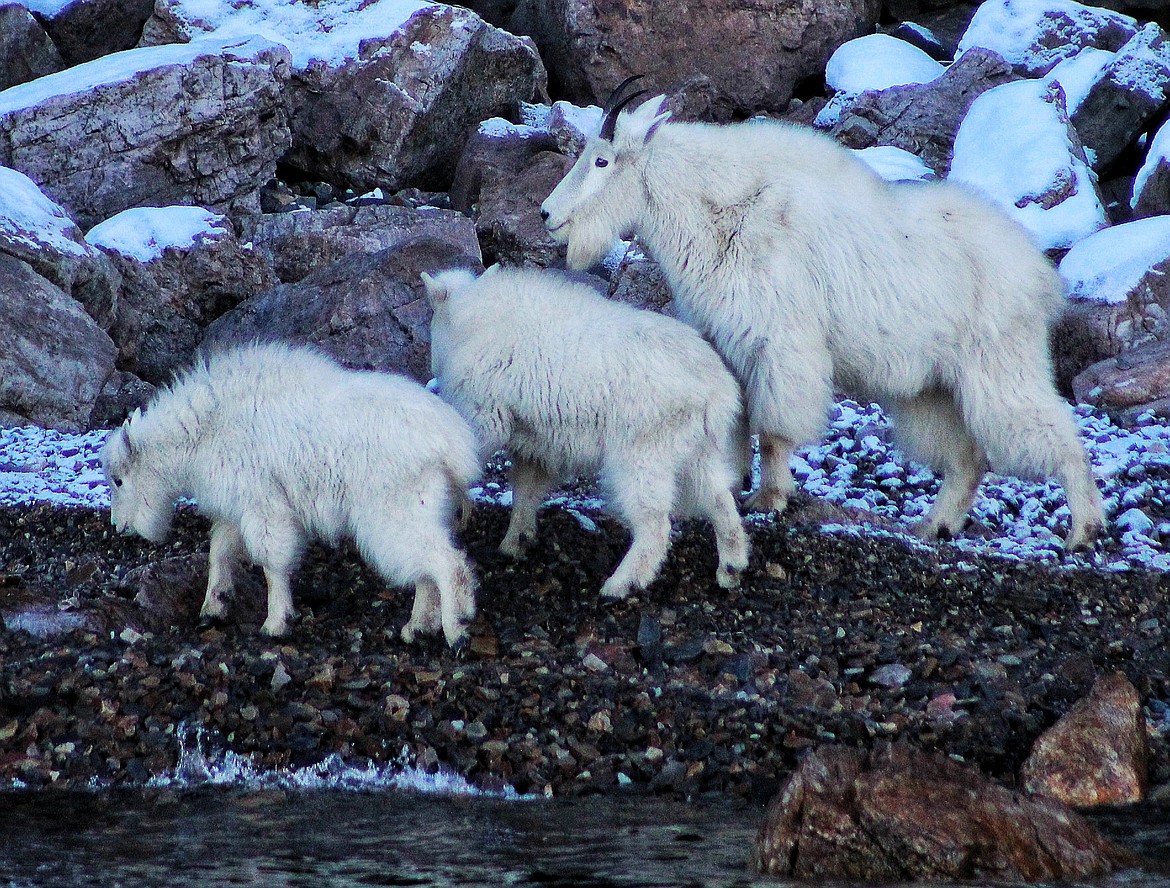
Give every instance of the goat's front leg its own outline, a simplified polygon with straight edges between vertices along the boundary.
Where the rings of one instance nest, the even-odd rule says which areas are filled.
[[[761,483],[759,489],[745,500],[745,509],[754,512],[782,512],[786,509],[789,499],[795,488],[795,483],[790,466],[790,458],[797,445],[792,440],[771,434],[761,433],[759,437],[761,460]]]
[[[225,610],[225,596],[230,596],[234,589],[234,569],[244,551],[244,544],[238,528],[234,523],[224,520],[216,520],[211,527],[207,591],[200,612],[200,622],[211,622],[222,617]]]

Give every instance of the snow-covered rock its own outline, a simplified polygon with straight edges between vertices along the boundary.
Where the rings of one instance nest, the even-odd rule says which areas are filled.
[[[1054,334],[1057,379],[1063,388],[1072,389],[1074,378],[1096,362],[1127,354],[1138,347],[1170,338],[1170,217],[1157,217],[1107,228],[1075,244],[1060,263],[1060,271],[1066,282],[1070,303]]]
[[[280,0],[256,0],[243,4],[222,0],[160,0],[143,36],[145,44],[259,33],[290,48],[293,72],[287,89],[292,108],[292,148],[284,161],[314,177],[365,192],[377,186],[394,189],[411,185],[428,188],[446,188],[468,134],[481,120],[509,112],[521,101],[530,101],[544,93],[545,71],[531,43],[495,28],[468,9],[412,0],[337,0],[331,3],[291,3]]]
[[[929,82],[942,75],[945,67],[916,46],[888,35],[877,33],[853,39],[844,43],[834,51],[825,67],[826,85],[835,91],[857,94],[868,90],[882,90],[894,86]]]
[[[999,86],[976,98],[958,130],[949,178],[978,188],[1002,206],[1033,234],[1042,249],[1066,248],[1105,226],[1106,220],[1096,182],[1065,111],[1063,93],[1059,85],[1027,80]]]
[[[0,92],[0,162],[32,177],[82,225],[88,227],[126,208],[145,204],[196,203],[216,208],[238,203],[258,206],[257,189],[274,174],[276,161],[288,147],[289,139],[281,88],[288,74],[288,50],[258,37],[242,40],[203,40],[197,44],[160,46],[116,53]]]
[[[959,44],[960,55],[978,46],[995,51],[1026,76],[1035,77],[1047,74],[1058,62],[1075,56],[1086,47],[1116,51],[1137,32],[1137,22],[1134,18],[1119,13],[1066,0],[986,0],[976,11]]]
[[[1170,124],[1164,123],[1156,132],[1148,145],[1144,161],[1134,180],[1130,202],[1130,207],[1137,218],[1170,213]]]
[[[1170,36],[1156,24],[1150,23],[1143,27],[1136,35],[1117,51],[1116,56],[1105,65],[1072,118],[1085,146],[1094,156],[1093,167],[1098,170],[1105,170],[1155,121],[1170,99]]]
[[[993,52],[977,49],[967,53],[941,76],[927,83],[899,86],[876,92],[867,92],[853,100],[839,122],[828,131],[847,147],[859,149],[888,144],[915,153],[938,175],[945,175],[950,166],[953,145],[960,123],[977,96],[992,88],[1018,79],[1008,64]]]
[[[1064,90],[1067,110],[1070,116],[1075,114],[1094,85],[1103,77],[1105,66],[1116,58],[1116,53],[1091,47],[1087,47],[1074,56],[1062,60],[1045,76],[1045,82],[1059,82]]]
[[[86,243],[81,231],[60,206],[48,198],[30,178],[15,170],[0,166],[0,255],[7,255],[25,262],[39,275],[81,303],[95,320],[106,329],[112,322],[120,280],[116,270],[103,254]]]
[[[271,267],[260,255],[240,243],[226,218],[199,207],[175,206],[132,208],[92,228],[86,235],[87,242],[103,250],[118,270],[122,280],[114,321],[108,330],[118,349],[118,367],[153,385],[164,384],[179,369],[189,364],[207,325],[247,297],[268,289],[276,283]]]

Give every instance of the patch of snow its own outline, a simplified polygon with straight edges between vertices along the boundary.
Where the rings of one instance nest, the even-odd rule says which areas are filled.
[[[925,162],[910,152],[894,146],[875,146],[863,149],[853,149],[853,153],[887,181],[924,181],[937,179],[936,174]]]
[[[534,138],[547,132],[547,130],[523,124],[515,124],[502,117],[494,117],[481,122],[478,127],[479,134],[490,138],[501,138],[509,136],[525,139]]]
[[[1159,166],[1170,165],[1170,123],[1164,123],[1157,131],[1149,143],[1144,161],[1135,178],[1130,203],[1131,208],[1135,208],[1150,179]]]
[[[920,49],[905,41],[883,34],[877,33],[846,41],[831,56],[826,67],[826,84],[835,91],[858,93],[869,90],[882,90],[895,86],[930,82],[940,76],[945,70],[944,66]]]
[[[48,18],[54,18],[67,8],[83,0],[21,0],[20,5],[24,6],[29,12]]]
[[[1069,134],[1069,124],[1053,100],[1053,87],[1043,81],[1023,80],[998,86],[981,94],[971,106],[957,133],[949,179],[971,185],[988,195],[1031,232],[1043,249],[1066,248],[1106,226],[1105,213],[1095,187],[1095,177],[1086,162],[1076,155]],[[1063,199],[1046,208],[1042,202],[1064,193]]]
[[[1122,28],[1129,32],[1137,31],[1137,20],[1123,14],[1066,0],[988,0],[978,7],[958,45],[956,58],[973,48],[980,47],[995,51],[1011,64],[1036,74],[1048,72],[1057,63],[1074,55],[1086,46],[1092,45],[1093,36],[1105,27]]]
[[[16,243],[35,249],[47,246],[67,255],[87,256],[90,252],[82,241],[80,228],[66,215],[64,210],[46,196],[32,180],[18,171],[0,166],[0,242]]]
[[[215,239],[227,233],[225,217],[199,207],[184,206],[140,207],[126,210],[94,226],[84,237],[91,246],[107,248],[145,263],[161,257],[166,248],[184,250],[206,240]]]
[[[390,36],[398,30],[418,11],[438,5],[417,0],[333,0],[327,3],[292,2],[285,0],[183,0],[179,8],[180,17],[194,28],[204,30],[218,39],[257,34],[289,47],[295,69],[305,69],[315,60],[337,67],[347,60],[357,58],[361,41],[370,38]]]
[[[891,424],[879,407],[846,400],[834,405],[825,435],[819,443],[798,449],[790,463],[801,490],[835,504],[860,509],[861,523],[821,528],[827,532],[892,536],[910,545],[946,551],[1114,570],[1140,568],[1170,572],[1170,427],[1146,414],[1134,430],[1121,429],[1096,409],[1080,406],[1074,412],[1107,508],[1108,525],[1102,551],[1087,555],[1064,556],[1060,544],[1068,525],[1068,509],[1059,486],[992,474],[987,477],[972,509],[973,529],[946,543],[919,543],[910,533],[910,524],[926,513],[939,489],[939,480],[928,468],[910,461],[891,442]],[[109,508],[109,496],[97,457],[106,432],[72,435],[30,427],[0,429],[0,506],[45,501],[62,507]],[[549,507],[567,509],[587,529],[606,504],[590,489],[557,492],[546,502]],[[507,465],[489,466],[490,477],[470,493],[476,501],[510,507],[511,491],[504,480]],[[746,519],[755,526],[771,522],[770,516],[750,515]],[[755,484],[759,482],[758,454],[754,466]]]
[[[115,53],[0,91],[0,115],[36,106],[53,98],[91,91],[98,87],[124,82],[144,71],[175,65],[188,65],[198,58],[210,55],[219,55],[237,59],[253,58],[274,45],[261,37],[251,35],[242,38],[206,39],[187,44],[175,44],[131,49]]]
[[[1083,50],[1075,56],[1064,60],[1057,64],[1044,79],[1046,83],[1059,82],[1064,90],[1067,110],[1070,116],[1076,112],[1092,88],[1104,75],[1104,68],[1117,57],[1117,53],[1090,47]]]
[[[1117,52],[1116,58],[1109,66],[1107,75],[1122,88],[1146,95],[1159,104],[1168,100],[1167,74],[1170,69],[1170,47],[1161,28],[1155,23],[1150,23],[1145,26]]]
[[[1156,216],[1114,226],[1100,231],[1074,245],[1061,261],[1059,269],[1067,284],[1070,297],[1115,304],[1124,302],[1146,273],[1156,265],[1170,258],[1170,216]]]

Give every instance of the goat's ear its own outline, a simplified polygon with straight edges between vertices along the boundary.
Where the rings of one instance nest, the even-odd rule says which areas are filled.
[[[127,459],[132,459],[134,455],[134,447],[131,438],[130,432],[131,422],[135,415],[141,415],[137,409],[133,415],[129,418],[125,420],[116,434],[120,435],[125,451]]]
[[[425,271],[421,273],[421,279],[424,285],[427,302],[433,310],[446,301],[449,294],[442,282]]]
[[[671,117],[671,113],[667,106],[669,99],[664,95],[659,95],[644,102],[636,109],[623,115],[619,122],[619,140],[628,145],[645,145],[653,138],[661,125]]]
[[[485,278],[499,271],[501,265],[497,262],[486,268],[484,272],[481,276]]]

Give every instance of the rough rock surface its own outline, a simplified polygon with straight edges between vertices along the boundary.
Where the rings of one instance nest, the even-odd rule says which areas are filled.
[[[1027,791],[1052,797],[1070,806],[1081,807],[1135,803],[1145,799],[1148,781],[1149,749],[1141,698],[1133,684],[1121,673],[1113,673],[1098,680],[1089,695],[1076,703],[1069,712],[1039,738],[1021,769],[1021,783]]]
[[[59,206],[46,197],[29,178],[14,170],[0,167],[0,253],[26,262],[36,272],[77,300],[103,329],[108,329],[114,317],[120,280],[117,270],[107,257],[84,240],[81,231]]]
[[[1053,4],[1033,19],[1027,15],[1034,8],[1026,7],[1023,16],[1012,0],[990,0],[981,5],[973,17],[967,31],[959,42],[960,54],[978,45],[993,50],[1005,57],[1023,76],[1038,77],[1047,73],[1062,60],[1073,57],[1088,46],[1114,52],[1135,35],[1136,23],[1133,18],[1087,4],[1073,3]]]
[[[1149,410],[1164,418],[1170,418],[1170,341],[1158,341],[1131,349],[1114,358],[1102,360],[1087,367],[1072,380],[1072,388],[1075,399],[1079,402],[1099,407],[1107,412],[1119,425],[1131,425],[1138,416]]]
[[[202,346],[209,349],[244,343],[258,338],[316,345],[348,367],[405,373],[424,383],[430,378],[429,339],[430,309],[425,300],[420,274],[460,265],[482,270],[480,258],[449,242],[424,236],[375,254],[350,256],[313,272],[295,284],[285,284],[247,301],[209,326]]]
[[[149,263],[110,250],[108,254],[120,273],[122,281],[115,320],[108,330],[118,348],[118,367],[153,385],[165,384],[178,369],[190,364],[206,326],[245,299],[271,289],[277,282],[265,257],[244,247],[234,235],[225,230],[221,236],[204,238],[187,249],[168,248]]]
[[[86,428],[96,399],[114,368],[115,348],[109,336],[85,312],[79,303],[38,273],[27,263],[9,255],[0,254],[0,423],[13,426],[28,423],[70,431]]]
[[[557,150],[557,143],[552,134],[546,130],[509,124],[505,121],[489,121],[483,125],[469,138],[457,165],[450,191],[452,208],[460,212],[472,214],[478,203],[485,180],[507,180],[515,176],[532,161],[533,157],[541,152]]]
[[[479,252],[473,225],[465,215],[431,207],[414,208],[384,204],[353,206],[339,204],[311,212],[272,213],[241,220],[241,242],[252,244],[252,249],[268,263],[280,283],[296,283],[315,270],[354,254],[370,254],[395,247],[421,236],[447,241],[468,255],[478,256]]]
[[[1154,23],[1144,27],[1118,51],[1116,57],[1105,66],[1103,76],[1094,83],[1072,119],[1084,145],[1094,153],[1094,169],[1107,172],[1123,153],[1158,117],[1170,102],[1170,36]]]
[[[69,67],[116,52],[134,48],[139,41],[144,25],[153,11],[154,0],[74,0],[60,5],[53,14],[44,17],[44,26]]]
[[[899,744],[869,753],[854,748],[824,747],[806,757],[771,803],[750,861],[754,870],[774,876],[821,880],[900,881],[967,879],[1021,881],[1059,881],[1097,877],[1134,864],[1132,856],[1100,835],[1093,825],[1053,799],[1016,794],[990,780],[973,767]]]
[[[1170,258],[1151,267],[1136,283],[1124,300],[1114,302],[1080,298],[1070,298],[1067,309],[1055,326],[1053,335],[1057,382],[1063,391],[1071,391],[1073,377],[1092,364],[1119,356],[1133,349],[1170,338]]]
[[[845,0],[831,4],[792,2],[762,4],[738,0],[709,0],[689,5],[684,16],[676,5],[648,0],[589,2],[585,0],[521,0],[512,19],[515,31],[532,36],[549,68],[555,91],[577,104],[602,103],[618,83],[632,74],[648,74],[648,88],[664,92],[684,85],[708,93],[709,114],[723,120],[760,111],[783,111],[800,80],[820,74],[829,56],[841,43],[865,33],[876,23],[881,4],[872,0]]]
[[[22,4],[4,2],[0,7],[0,90],[61,70],[65,65],[57,48],[44,29]]]
[[[518,104],[544,96],[546,72],[532,43],[492,26],[468,9],[436,4],[417,11],[400,27],[391,21],[383,35],[364,37],[349,58],[307,61],[312,49],[294,47],[294,72],[287,90],[292,107],[292,148],[283,161],[306,174],[361,191],[379,187],[395,190],[403,187],[446,188],[469,133],[483,119],[513,112]],[[204,21],[181,0],[159,3],[143,41],[190,40],[219,21]],[[324,6],[321,28],[330,27]]]
[[[498,262],[514,265],[533,265],[541,267],[564,266],[565,248],[552,238],[540,218],[540,206],[572,166],[574,160],[556,152],[543,152],[534,156],[512,173],[496,168],[485,172],[480,191],[476,228],[487,263]]]
[[[5,91],[0,96],[0,163],[29,175],[85,228],[127,208],[140,205],[197,204],[219,209],[240,200],[246,208],[257,202],[256,190],[274,174],[276,160],[290,145],[281,87],[288,74],[288,50],[257,37],[241,41],[204,41],[197,47],[156,47],[115,54]]]
[[[1019,79],[1008,64],[994,52],[977,48],[965,54],[940,77],[930,83],[893,87],[885,90],[860,94],[829,132],[847,147],[859,149],[880,145],[893,145],[918,155],[940,176],[945,176],[950,167],[955,136],[964,117],[976,98],[989,89]]]

